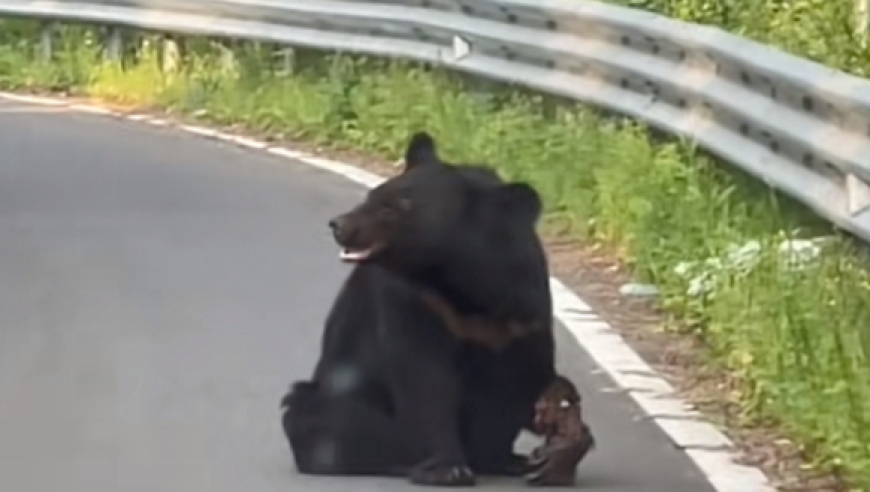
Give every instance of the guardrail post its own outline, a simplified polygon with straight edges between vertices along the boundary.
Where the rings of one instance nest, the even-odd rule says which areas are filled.
[[[56,28],[56,23],[51,21],[42,23],[40,35],[40,59],[45,62],[51,61],[52,55],[53,36]]]
[[[220,66],[222,71],[226,74],[232,74],[236,73],[237,67],[237,61],[232,48],[235,44],[233,41],[223,40],[220,40],[213,43],[220,50]]]
[[[870,186],[860,178],[851,173],[846,175],[846,184],[848,211],[850,215],[854,216],[866,210],[870,205]]]
[[[115,62],[119,61],[121,58],[123,43],[121,32],[119,28],[114,26],[110,26],[108,32],[108,37],[106,42],[105,55],[107,60]]]
[[[295,52],[292,47],[282,48],[273,53],[280,58],[281,68],[277,71],[277,75],[282,76],[288,76],[292,75],[295,64]]]
[[[166,73],[175,72],[178,68],[181,56],[179,43],[172,36],[164,36],[162,40],[162,54],[161,59],[162,70]]]

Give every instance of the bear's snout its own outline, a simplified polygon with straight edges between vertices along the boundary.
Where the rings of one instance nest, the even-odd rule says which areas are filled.
[[[330,220],[328,224],[337,243],[341,245],[348,245],[354,237],[353,228],[350,226],[350,222],[345,215],[341,215]]]

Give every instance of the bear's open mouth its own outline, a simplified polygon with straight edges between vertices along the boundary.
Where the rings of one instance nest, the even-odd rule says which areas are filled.
[[[344,248],[340,251],[339,256],[340,259],[345,262],[361,262],[370,258],[381,249],[382,244],[376,244],[366,248]]]

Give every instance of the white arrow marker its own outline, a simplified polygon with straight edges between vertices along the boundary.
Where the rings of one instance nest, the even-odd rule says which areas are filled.
[[[859,178],[852,174],[846,174],[846,187],[848,198],[848,208],[849,212],[852,216],[856,215],[866,209],[870,204],[870,186]]]
[[[471,52],[472,47],[470,42],[463,38],[459,36],[453,36],[453,54],[454,60],[458,61],[468,56]]]

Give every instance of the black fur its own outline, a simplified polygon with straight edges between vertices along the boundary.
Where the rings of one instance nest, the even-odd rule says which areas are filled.
[[[512,453],[513,444],[520,430],[532,426],[535,400],[555,375],[550,293],[546,257],[534,226],[541,212],[541,200],[533,188],[523,183],[505,183],[491,170],[482,166],[457,166],[441,161],[431,135],[417,132],[409,141],[404,172],[370,191],[364,203],[330,222],[337,243],[353,253],[356,265],[343,286],[326,321],[320,358],[310,382],[297,382],[282,402],[284,426],[299,472],[315,474],[409,476],[412,482],[433,485],[471,485],[475,473],[521,475],[521,460]],[[420,286],[433,290],[463,314],[541,323],[549,328],[527,336],[498,353],[454,339],[418,295]]]

